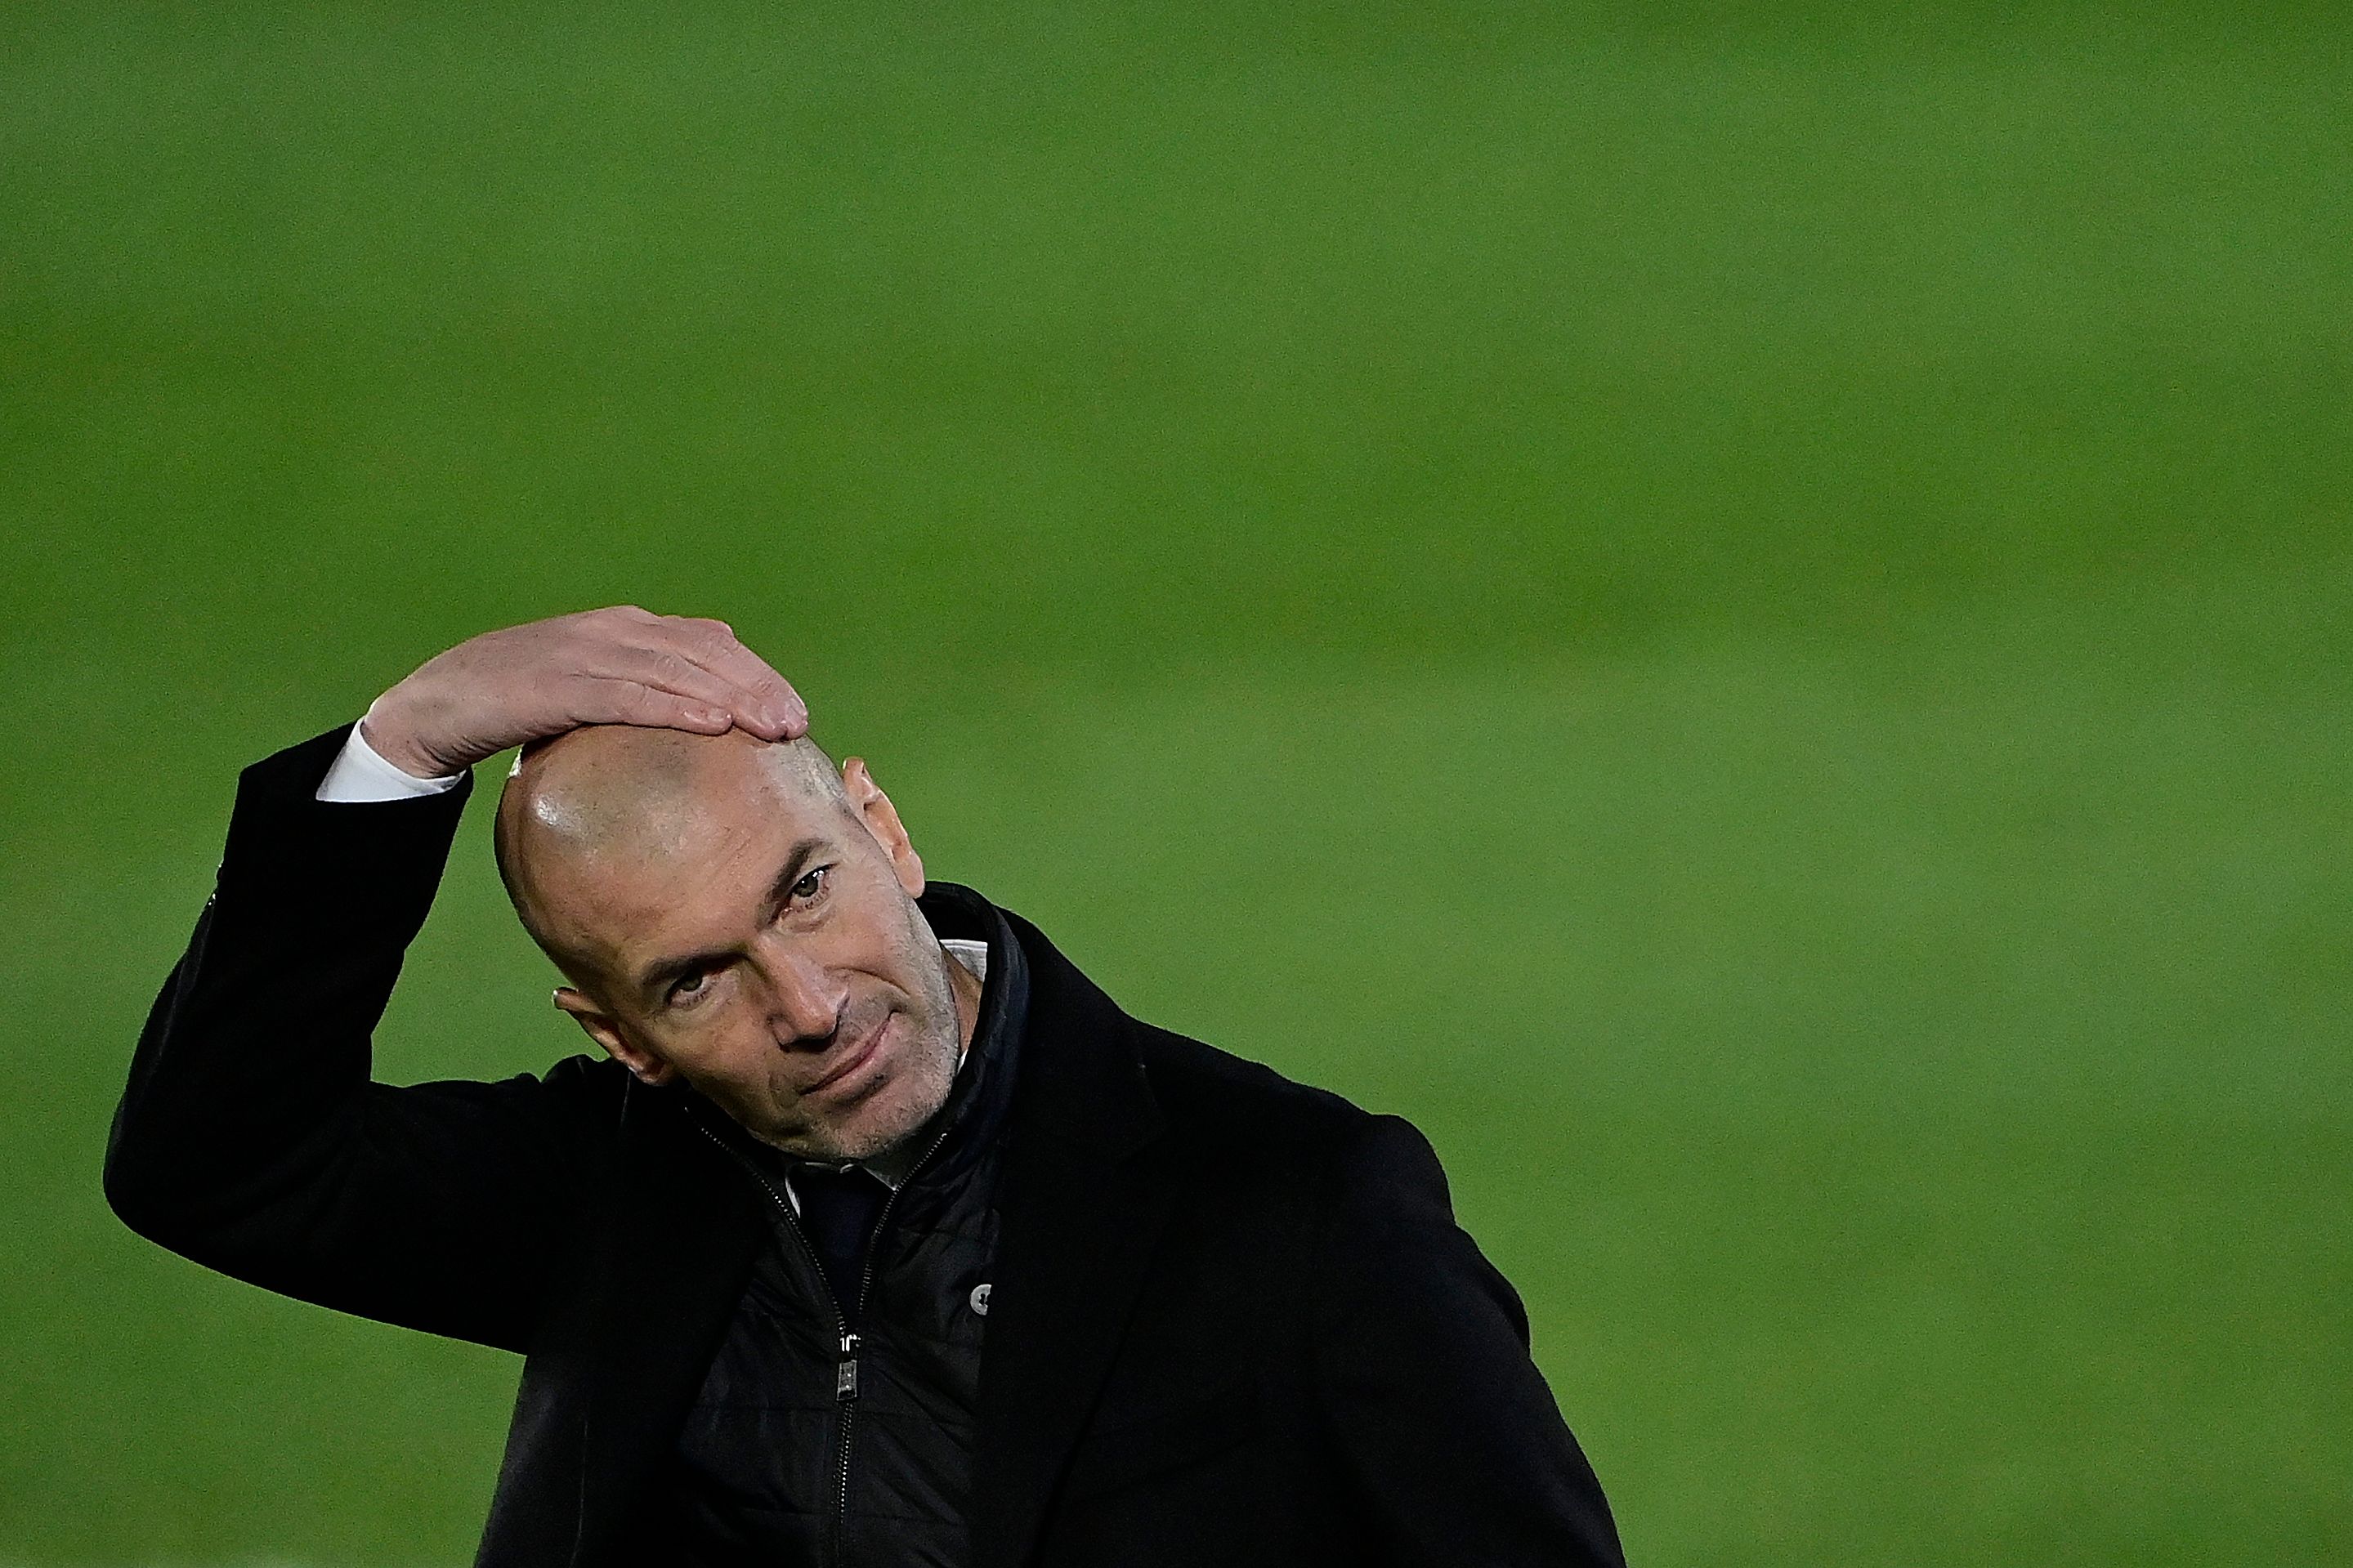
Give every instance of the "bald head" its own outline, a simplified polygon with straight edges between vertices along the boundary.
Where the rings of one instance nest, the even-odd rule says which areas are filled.
[[[777,810],[856,816],[836,765],[812,738],[769,743],[738,730],[713,736],[626,724],[583,727],[525,748],[503,788],[494,827],[494,849],[502,881],[526,930],[575,983],[586,983],[599,966],[598,943],[586,941],[573,904],[677,861],[696,840],[725,833],[732,820]]]

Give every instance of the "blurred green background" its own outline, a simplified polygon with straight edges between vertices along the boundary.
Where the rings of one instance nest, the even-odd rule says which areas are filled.
[[[871,758],[934,869],[1033,917],[1134,1010],[1417,1121],[1447,1160],[1462,1219],[1529,1300],[1537,1355],[1644,1564],[2313,1563],[2353,1555],[2353,22],[2340,7],[1341,5],[275,6],[10,6],[0,17],[0,519],[6,1115],[0,1140],[0,1562],[464,1562],[490,1493],[514,1363],[277,1300],[148,1248],[103,1210],[97,1165],[137,1023],[205,897],[237,767],[350,716],[421,658],[479,629],[606,602],[723,616],[803,686],[828,746]],[[479,808],[382,1039],[386,1076],[505,1075],[577,1049],[498,892]]]

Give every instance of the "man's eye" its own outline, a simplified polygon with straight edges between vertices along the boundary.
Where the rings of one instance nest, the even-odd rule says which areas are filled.
[[[793,899],[805,901],[815,898],[821,889],[829,867],[820,867],[813,869],[795,883],[790,890]]]
[[[666,1000],[672,1005],[691,1004],[710,989],[713,973],[708,970],[696,970],[673,982],[667,994]]]

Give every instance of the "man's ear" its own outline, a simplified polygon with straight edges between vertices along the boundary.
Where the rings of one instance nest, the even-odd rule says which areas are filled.
[[[557,988],[552,997],[555,1007],[570,1015],[589,1037],[632,1074],[649,1086],[667,1083],[676,1073],[672,1065],[655,1057],[628,1039],[612,1017],[599,1009],[593,1000],[570,985]]]
[[[842,780],[850,802],[864,826],[885,853],[902,889],[910,898],[921,896],[925,885],[923,865],[890,799],[874,782],[862,758],[852,756],[842,763]]]

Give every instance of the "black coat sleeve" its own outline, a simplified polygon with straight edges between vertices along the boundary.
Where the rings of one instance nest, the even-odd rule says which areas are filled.
[[[1445,1175],[1427,1140],[1402,1118],[1373,1117],[1345,1162],[1317,1252],[1315,1383],[1374,1531],[1395,1563],[1451,1568],[1499,1565],[1622,1565],[1620,1545],[1602,1491],[1530,1355],[1527,1319],[1518,1295],[1453,1219]]]
[[[311,798],[349,726],[258,763],[243,773],[216,889],[148,1017],[113,1123],[103,1172],[107,1200],[132,1229],[197,1262],[278,1292],[372,1318],[509,1349],[524,1349],[578,1196],[579,1122],[595,1091],[584,1059],[540,1079],[391,1086],[371,1081],[371,1037],[438,885],[469,787],[412,801],[328,804]]]

